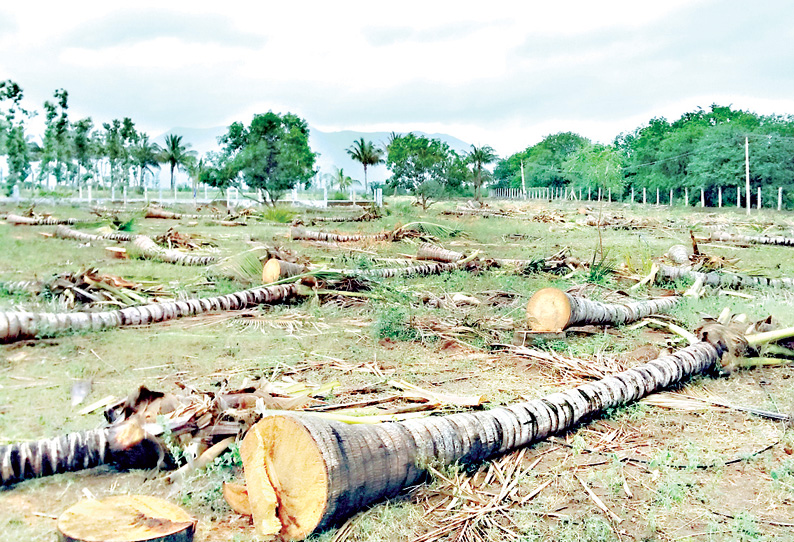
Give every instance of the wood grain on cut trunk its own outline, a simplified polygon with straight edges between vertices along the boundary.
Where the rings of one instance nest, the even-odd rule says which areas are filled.
[[[57,527],[61,540],[67,542],[192,542],[196,528],[197,520],[181,508],[167,501],[156,497],[140,495],[109,496],[100,500],[90,498],[82,500],[68,509],[58,518]]]
[[[263,267],[262,280],[263,284],[268,284],[282,279],[291,277],[302,274],[308,271],[308,267],[304,265],[285,261],[274,258],[270,258]]]
[[[723,346],[700,341],[684,349],[606,378],[524,403],[482,411],[371,425],[361,424],[351,425],[310,415],[280,414],[265,417],[248,432],[242,445],[246,481],[250,475],[256,484],[271,484],[260,493],[248,486],[256,526],[267,525],[271,531],[279,527],[272,521],[278,517],[281,535],[288,539],[301,539],[316,531],[336,525],[375,502],[394,497],[405,488],[421,481],[426,475],[424,466],[474,463],[527,445],[571,428],[588,417],[605,409],[626,404],[713,367],[723,354]],[[263,506],[258,517],[255,502],[261,498],[270,503],[275,494],[278,510]]]
[[[579,325],[624,325],[641,319],[653,314],[666,311],[672,308],[681,300],[677,297],[666,297],[652,300],[636,301],[623,304],[606,303],[590,300],[577,296],[573,296],[555,288],[545,288],[535,293],[527,304],[527,319],[532,331],[559,332],[569,327]]]

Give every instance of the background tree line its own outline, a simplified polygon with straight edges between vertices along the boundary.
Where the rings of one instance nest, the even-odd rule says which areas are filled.
[[[794,116],[765,116],[714,104],[708,110],[698,109],[684,114],[677,120],[670,122],[664,118],[655,118],[633,131],[620,134],[611,145],[594,144],[582,136],[569,132],[550,135],[537,144],[500,161],[494,169],[494,187],[522,188],[521,169],[523,163],[525,185],[611,190],[614,199],[628,198],[631,186],[640,193],[644,187],[651,194],[658,190],[666,196],[672,188],[681,198],[681,191],[686,187],[693,198],[699,198],[699,190],[703,188],[707,205],[717,205],[718,189],[745,185],[745,138],[749,139],[750,157],[750,174],[754,198],[756,187],[762,186],[765,201],[773,200],[778,187],[783,187],[790,207],[794,202]]]

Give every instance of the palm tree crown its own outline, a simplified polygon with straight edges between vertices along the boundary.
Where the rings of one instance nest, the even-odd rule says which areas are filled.
[[[383,150],[375,145],[370,141],[366,141],[363,137],[353,143],[351,147],[346,150],[353,160],[360,162],[363,166],[364,170],[364,183],[365,193],[368,193],[367,170],[369,166],[376,165],[384,162],[383,157]]]
[[[471,145],[472,151],[467,155],[467,160],[472,166],[473,179],[475,195],[475,199],[479,201],[480,197],[480,190],[483,180],[483,173],[484,165],[492,163],[496,161],[498,157],[494,149],[487,145],[479,147]]]
[[[183,144],[181,135],[169,134],[165,138],[165,146],[161,155],[161,161],[169,164],[170,168],[171,189],[175,189],[174,171],[179,167],[185,168],[191,158],[195,157],[196,152],[188,149],[192,146],[188,143]]]

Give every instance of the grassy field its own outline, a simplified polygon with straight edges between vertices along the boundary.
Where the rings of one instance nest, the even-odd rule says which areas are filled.
[[[387,380],[403,380],[424,388],[461,395],[486,394],[487,408],[537,397],[583,383],[588,376],[499,347],[512,341],[513,330],[525,327],[525,306],[532,293],[543,287],[574,288],[595,299],[618,299],[672,244],[690,245],[690,231],[706,236],[710,226],[747,234],[793,234],[792,214],[764,211],[749,218],[735,209],[714,210],[591,204],[589,215],[632,220],[630,229],[581,225],[583,205],[572,202],[525,202],[500,205],[523,212],[523,219],[447,216],[454,202],[436,204],[424,215],[407,201],[393,200],[382,218],[373,222],[323,224],[311,228],[342,232],[378,232],[420,219],[459,229],[467,236],[439,239],[441,246],[466,253],[479,249],[481,257],[527,259],[546,257],[565,249],[590,268],[562,275],[543,273],[519,275],[489,270],[377,281],[369,298],[307,297],[295,302],[245,311],[244,316],[215,314],[181,319],[153,326],[80,333],[0,345],[0,444],[40,438],[103,425],[102,410],[79,416],[81,407],[110,395],[121,398],[143,385],[155,390],[176,391],[180,385],[202,390],[234,389],[288,378],[311,384],[341,383],[326,401],[349,402],[344,390],[370,385],[372,393],[355,399],[392,395]],[[317,535],[315,540],[414,540],[443,526],[445,518],[466,518],[470,540],[669,541],[794,540],[794,432],[783,423],[701,401],[681,401],[682,394],[783,413],[794,413],[793,367],[784,365],[699,377],[687,382],[663,407],[646,401],[612,411],[571,431],[485,465],[477,473],[450,470],[393,501],[363,511],[342,528]],[[88,492],[98,497],[129,492],[164,496],[200,517],[199,540],[255,540],[249,518],[232,513],[220,494],[223,480],[243,481],[239,464],[230,453],[205,470],[170,484],[161,472],[120,472],[107,468],[28,481],[0,492],[0,540],[52,540],[57,515]],[[0,282],[35,279],[91,267],[157,289],[159,299],[215,295],[245,288],[201,268],[109,258],[102,243],[87,245],[40,235],[55,228],[0,225]],[[157,236],[171,227],[214,244],[201,252],[227,257],[259,245],[290,249],[313,262],[339,268],[378,266],[377,259],[416,254],[415,242],[367,242],[330,246],[289,240],[288,226],[250,220],[247,227],[230,228],[191,218],[178,221],[136,218],[134,232]],[[605,368],[638,364],[650,347],[662,353],[685,346],[682,337],[651,324],[639,328],[591,329],[540,343],[536,348]],[[689,299],[671,313],[675,322],[690,331],[726,307],[755,321],[771,314],[781,326],[794,326],[791,291],[767,289],[745,290],[740,296],[711,289],[702,299]],[[741,271],[775,277],[794,277],[792,248],[701,243],[701,250]],[[1,291],[0,310],[64,311],[64,300]],[[496,511],[479,511],[475,502],[501,490],[494,469],[518,481]],[[72,407],[70,390],[76,381],[91,380],[92,390],[82,405]],[[58,207],[43,210],[60,217],[89,217],[86,208]],[[685,290],[684,283],[638,290],[638,297]],[[476,297],[475,306],[449,302],[455,293]],[[128,208],[120,216],[131,217],[138,211]],[[441,539],[456,540],[457,530]],[[20,212],[9,205],[0,212]]]

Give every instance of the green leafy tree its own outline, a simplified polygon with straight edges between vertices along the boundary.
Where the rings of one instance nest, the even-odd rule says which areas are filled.
[[[77,183],[79,184],[85,181],[89,175],[88,172],[92,170],[92,161],[95,155],[92,143],[92,136],[93,122],[91,118],[84,118],[74,123],[73,127],[73,131],[71,139],[73,147],[73,153],[77,169]],[[82,172],[84,168],[86,172],[85,177]]]
[[[205,156],[203,165],[198,178],[199,182],[220,189],[225,193],[226,189],[234,184],[236,178],[238,173],[231,158],[221,152],[210,152]]]
[[[280,115],[269,111],[268,113],[255,115],[248,127],[238,122],[232,124],[225,135],[218,140],[223,146],[223,152],[233,165],[234,177],[240,176],[248,187],[255,188],[260,195],[260,201],[274,205],[286,192],[301,183],[305,186],[309,185],[315,173],[314,167],[316,156],[309,146],[309,128],[305,120],[291,113]]]
[[[23,90],[18,84],[11,80],[0,81],[0,149],[5,156],[8,168],[8,175],[6,181],[6,189],[9,194],[15,184],[23,182],[31,173],[31,153],[26,132],[26,122],[34,115],[22,106]]]
[[[344,173],[343,168],[336,168],[336,171],[330,176],[332,184],[337,186],[338,190],[342,192],[345,192],[354,186],[357,182],[349,176]]]
[[[148,134],[143,133],[138,136],[137,141],[131,146],[131,156],[135,165],[138,169],[138,185],[144,187],[145,174],[147,171],[153,174],[153,168],[160,168],[160,160],[163,150],[157,143],[150,141]]]
[[[191,144],[183,142],[183,136],[174,134],[169,134],[165,136],[165,143],[160,156],[160,161],[169,165],[170,173],[170,186],[173,191],[175,188],[175,181],[174,172],[179,168],[185,169],[189,162],[195,155],[195,151],[189,150]]]
[[[383,154],[383,149],[375,146],[371,141],[366,141],[363,137],[353,143],[351,147],[347,149],[347,152],[353,160],[357,161],[363,165],[364,175],[364,188],[366,194],[369,190],[367,175],[368,167],[384,163]]]
[[[563,166],[573,153],[590,144],[589,140],[577,134],[570,132],[563,132],[547,136],[541,142],[496,163],[493,174],[498,187],[521,188],[521,167],[523,163],[526,186],[562,187],[570,182]]]
[[[42,151],[39,176],[41,182],[51,174],[54,175],[58,184],[66,181],[71,164],[72,146],[69,120],[68,115],[68,92],[63,89],[59,89],[54,92],[54,102],[45,101],[44,105],[45,113],[45,130],[42,142]]]
[[[472,171],[472,179],[474,187],[474,196],[476,201],[479,201],[481,197],[481,189],[483,182],[490,173],[483,167],[496,161],[498,157],[493,148],[487,145],[479,147],[471,144],[471,151],[467,156],[467,163],[471,165]]]
[[[122,125],[122,121],[118,119],[114,119],[109,123],[103,123],[103,132],[100,140],[101,144],[100,148],[101,156],[107,159],[109,166],[109,181],[111,186],[115,186],[117,177],[125,156],[124,138],[121,133]]]
[[[621,157],[617,150],[612,147],[599,144],[590,144],[575,151],[565,162],[564,168],[572,182],[572,188],[583,187],[598,187],[605,191],[610,190],[617,195],[622,193],[624,182],[622,168]]]
[[[403,188],[411,192],[425,210],[432,204],[431,200],[436,200],[462,186],[465,181],[467,171],[464,160],[459,156],[445,143],[437,139],[431,139],[410,133],[394,140],[390,145],[386,165],[393,172],[388,184],[395,188]]]

